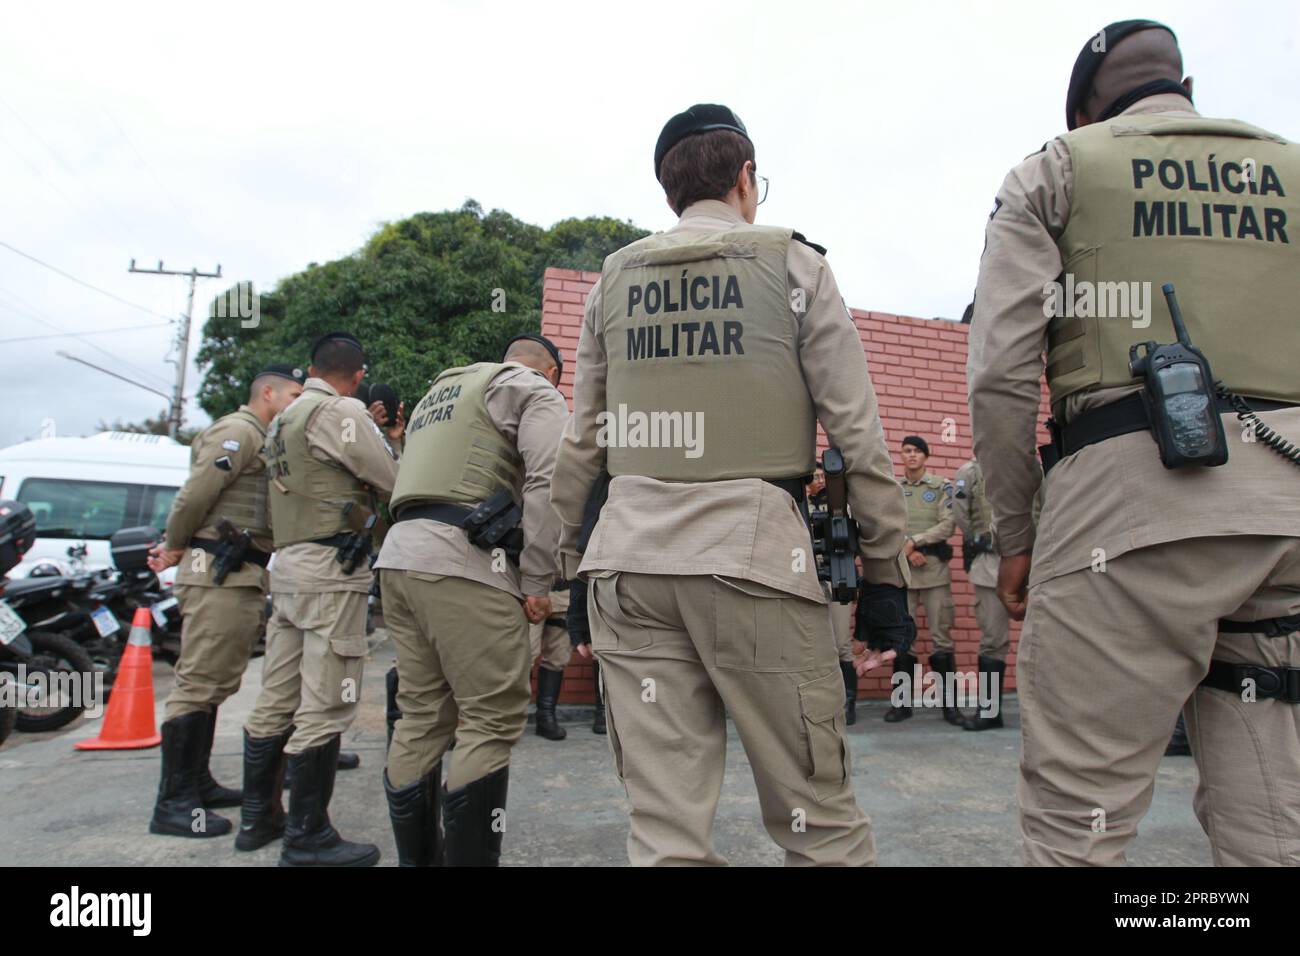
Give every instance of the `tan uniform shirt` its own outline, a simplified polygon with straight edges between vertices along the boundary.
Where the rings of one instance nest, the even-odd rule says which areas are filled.
[[[1044,307],[1044,286],[1059,278],[1064,268],[1056,242],[1068,222],[1073,174],[1067,149],[1056,139],[1011,171],[1002,185],[986,233],[970,333],[968,377],[976,458],[999,463],[985,475],[999,554],[1018,554],[1033,550],[1031,585],[1137,548],[1190,537],[1250,534],[1300,536],[1300,495],[1295,494],[1295,467],[1260,444],[1241,442],[1242,429],[1231,416],[1224,418],[1231,458],[1225,467],[1167,470],[1161,465],[1154,441],[1148,432],[1132,433],[1085,448],[1056,465],[1047,478],[1043,510],[1036,539],[1031,506],[1043,476],[1035,456],[1037,416],[1048,320]],[[1162,94],[1140,100],[1121,114],[1197,115],[1183,96]],[[1064,419],[1115,400],[1137,386],[1080,392],[1065,401]],[[1300,433],[1300,409],[1285,409],[1261,415],[1272,428],[1295,439]],[[1261,343],[1261,347],[1295,348],[1292,343]],[[1168,241],[1171,255],[1176,255],[1177,243]]]
[[[581,562],[581,571],[608,570],[681,575],[713,574],[751,580],[825,604],[811,553],[809,532],[790,495],[759,478],[697,483],[664,482],[642,476],[618,476],[611,482],[608,500]],[[861,341],[825,259],[807,245],[792,240],[787,257],[787,288],[804,290],[806,311],[794,314],[798,327],[796,344],[817,415],[833,446],[841,448],[846,462],[849,505],[860,525],[864,575],[869,582],[905,585],[908,576],[900,556],[905,520],[902,496],[894,480]],[[579,569],[576,541],[586,498],[607,456],[597,442],[598,414],[606,410],[607,350],[600,322],[602,290],[599,281],[588,296],[579,346],[574,391],[574,410],[560,447],[551,499],[562,520],[560,543],[564,576],[575,577]],[[671,232],[706,233],[735,228],[744,222],[731,206],[710,199],[689,206]]]
[[[982,480],[982,471],[976,459],[962,465],[956,473],[953,501],[953,513],[957,526],[961,529],[964,546],[969,546],[976,536],[971,517],[971,509],[976,500],[973,490]],[[997,583],[998,563],[997,557],[992,552],[983,552],[975,558],[968,575],[972,584],[977,587],[995,588]]]
[[[538,372],[525,368],[508,368],[495,376],[484,393],[487,410],[497,428],[517,446],[525,465],[522,529],[525,543],[518,568],[504,557],[495,561],[491,552],[470,543],[465,530],[426,518],[398,522],[388,533],[376,567],[462,577],[501,589],[515,596],[549,596],[558,572],[555,556],[559,533],[559,519],[548,503],[557,447],[568,414],[562,394]]]
[[[318,389],[335,397],[321,403],[305,424],[309,452],[321,461],[340,465],[374,492],[382,502],[391,495],[397,472],[397,453],[374,423],[365,406],[356,398],[339,396],[334,388],[320,378],[308,378],[303,390]],[[336,559],[337,548],[310,542],[301,542],[278,549],[271,570],[271,591],[294,593],[325,593],[337,591],[370,591],[372,577],[363,563],[349,576]]]
[[[926,472],[918,482],[911,482],[905,476],[897,480],[904,494],[908,519],[908,534],[917,548],[947,542],[955,530],[955,519],[952,508],[951,487],[942,477]],[[916,590],[947,585],[951,582],[949,563],[926,553],[924,567],[912,567],[910,588]]]
[[[211,566],[214,556],[206,552],[195,554],[189,543],[195,537],[216,540],[220,537],[213,525],[201,526],[223,491],[243,474],[251,472],[265,479],[265,467],[260,455],[266,432],[242,417],[222,417],[196,436],[191,445],[190,475],[174,499],[166,526],[165,547],[172,550],[185,548],[186,552],[177,567],[176,585],[214,586],[211,577]],[[265,588],[267,571],[256,564],[247,561],[239,570],[230,572],[222,583],[227,586],[249,586]],[[254,537],[251,545],[259,550],[269,554],[275,548],[270,538]],[[252,412],[247,406],[241,406],[241,411]]]

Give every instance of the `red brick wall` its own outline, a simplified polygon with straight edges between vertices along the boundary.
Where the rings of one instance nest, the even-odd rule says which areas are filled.
[[[965,371],[968,326],[942,320],[930,320],[852,309],[852,314],[863,342],[896,475],[903,473],[898,444],[906,434],[922,435],[931,447],[928,469],[949,479],[972,455]],[[544,275],[542,330],[564,352],[566,363],[560,388],[571,402],[576,352],[585,298],[599,274],[551,268]],[[974,593],[957,556],[951,564],[956,615],[953,632],[958,664],[964,671],[976,668],[979,634],[974,615]],[[592,667],[575,656],[566,673],[564,699],[576,702],[591,700]],[[860,692],[869,697],[888,697],[888,674],[860,680]],[[1020,626],[1013,623],[1008,683],[1014,687],[1014,663]],[[931,648],[928,627],[921,623],[917,647],[923,655]],[[1040,410],[1040,423],[1049,416],[1045,391]],[[951,539],[955,549],[960,541],[960,532]],[[1041,425],[1039,442],[1048,440]],[[819,447],[825,448],[825,436],[819,436]]]

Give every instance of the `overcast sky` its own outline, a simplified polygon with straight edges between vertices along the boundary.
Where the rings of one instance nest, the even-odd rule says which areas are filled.
[[[1072,62],[1085,40],[1108,22],[1138,16],[1162,20],[1177,31],[1202,113],[1245,119],[1290,138],[1300,138],[1300,6],[1292,2],[1002,3],[604,3],[242,4],[8,4],[0,45],[0,241],[129,302],[117,302],[0,247],[0,339],[154,325],[137,331],[0,343],[0,447],[35,436],[51,417],[59,434],[90,434],[100,420],[139,420],[164,408],[164,399],[54,355],[60,349],[170,392],[170,330],[160,324],[183,310],[186,280],[127,274],[127,264],[213,270],[266,287],[296,270],[353,252],[379,224],[420,212],[457,207],[468,197],[544,227],[566,217],[614,216],[657,231],[674,222],[652,173],[652,146],[665,119],[694,102],[726,102],[745,120],[772,190],[758,221],[793,226],[824,246],[850,306],[928,317],[959,317],[974,288],[986,216],[1006,170],[1064,128],[1063,103]],[[197,314],[223,286],[200,282]],[[200,379],[192,368],[185,393],[192,397]],[[188,423],[207,421],[190,401]]]

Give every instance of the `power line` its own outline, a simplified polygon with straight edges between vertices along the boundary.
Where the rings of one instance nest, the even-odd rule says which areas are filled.
[[[171,323],[155,323],[153,324],[93,330],[84,332],[65,332],[43,335],[5,338],[0,339],[0,344],[44,340],[67,337],[74,337],[79,338],[88,335],[94,335],[125,332],[169,327]]]
[[[0,239],[0,246],[49,270],[77,284],[96,292],[122,304],[150,315],[165,319],[170,321],[170,317],[154,311],[137,303],[128,300],[95,286],[9,244]]]

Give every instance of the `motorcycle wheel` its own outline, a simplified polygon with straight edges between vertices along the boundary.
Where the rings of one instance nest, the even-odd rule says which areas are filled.
[[[96,667],[89,654],[74,640],[63,635],[47,632],[30,632],[28,636],[34,648],[34,662],[28,670],[50,672],[79,673],[86,675],[86,681],[92,681]],[[16,723],[17,729],[24,732],[40,732],[58,729],[75,720],[85,709],[84,700],[78,705],[25,708],[18,708]]]

